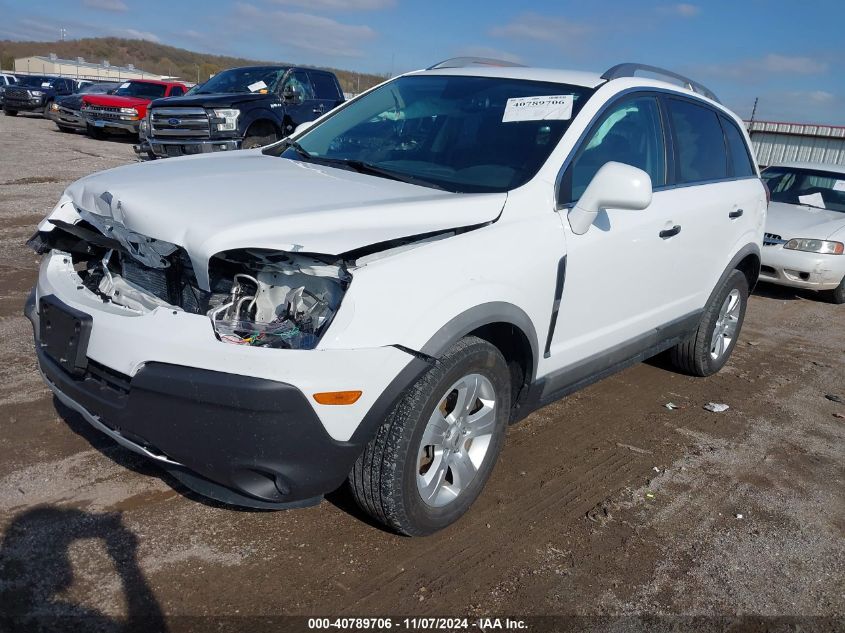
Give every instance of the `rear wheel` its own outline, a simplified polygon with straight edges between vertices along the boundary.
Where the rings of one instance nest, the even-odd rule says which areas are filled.
[[[709,376],[719,371],[727,362],[736,344],[744,319],[748,297],[748,283],[744,273],[735,269],[712,296],[703,313],[696,332],[688,339],[672,348],[670,353],[673,364],[680,370],[695,376]]]
[[[468,337],[460,341],[407,391],[357,461],[350,476],[351,490],[361,508],[377,520],[396,531],[408,535],[426,535],[448,526],[463,515],[479,495],[491,473],[502,445],[509,415],[511,387],[508,366],[500,351],[488,342],[475,337]]]

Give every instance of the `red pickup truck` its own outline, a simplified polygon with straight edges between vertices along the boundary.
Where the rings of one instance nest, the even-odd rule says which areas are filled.
[[[152,100],[165,97],[182,96],[188,88],[182,83],[151,80],[130,80],[121,84],[118,90],[110,95],[90,95],[83,97],[81,112],[87,124],[87,131],[91,136],[100,137],[105,132],[125,132],[138,136],[140,123],[146,115],[147,107]]]

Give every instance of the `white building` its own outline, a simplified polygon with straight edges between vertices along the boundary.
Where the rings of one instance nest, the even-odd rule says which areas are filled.
[[[760,121],[747,122],[749,132],[758,162],[762,167],[785,162],[815,162],[845,165],[845,126],[840,126]]]
[[[94,80],[155,79],[161,79],[161,75],[147,72],[136,68],[132,65],[122,66],[113,66],[106,59],[99,63],[88,62],[79,57],[74,60],[60,59],[54,53],[47,56],[33,56],[15,59],[15,65],[14,72],[21,74],[40,74]]]

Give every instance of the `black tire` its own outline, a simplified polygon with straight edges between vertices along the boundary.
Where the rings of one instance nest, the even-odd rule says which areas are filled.
[[[439,361],[405,392],[356,462],[349,478],[350,488],[360,507],[379,522],[401,534],[419,536],[430,534],[455,522],[466,512],[481,492],[492,471],[503,442],[510,413],[511,387],[508,366],[500,351],[488,342],[475,337],[466,337],[453,346]],[[468,485],[451,501],[440,507],[427,504],[418,490],[417,476],[421,469],[418,457],[424,432],[433,413],[457,382],[468,375],[480,375],[488,380],[495,394],[494,420],[486,451]],[[444,479],[452,484],[455,475],[448,469]],[[467,453],[472,444],[464,444],[462,450]],[[456,433],[458,442],[465,441]]]
[[[8,116],[17,116],[18,112],[17,110],[5,109],[4,107],[4,114]]]
[[[72,133],[75,131],[71,128],[66,126],[57,125],[58,129],[62,132],[67,133]]]
[[[95,139],[100,140],[105,139],[105,134],[103,130],[90,125],[87,125],[86,131],[88,136]]]
[[[836,289],[829,291],[829,299],[832,303],[840,305],[845,303],[845,278],[843,278],[839,285]]]
[[[42,114],[44,118],[49,118],[49,113],[53,102],[54,101],[50,100],[45,105],[43,109]]]
[[[749,292],[747,279],[741,271],[734,269],[723,283],[712,296],[702,315],[696,332],[689,338],[670,350],[670,358],[675,367],[684,373],[702,377],[714,374],[724,366],[730,357],[740,334],[746,310]],[[711,354],[711,347],[721,310],[728,297],[734,291],[738,291],[740,300],[735,331],[729,343],[716,359]]]
[[[254,149],[274,143],[279,140],[279,136],[274,126],[268,122],[256,122],[248,129],[241,146],[242,149]]]

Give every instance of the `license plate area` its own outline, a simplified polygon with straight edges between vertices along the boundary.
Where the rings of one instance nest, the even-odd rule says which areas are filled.
[[[39,304],[39,344],[46,354],[72,375],[79,376],[85,373],[88,364],[87,357],[87,349],[93,321],[91,316],[67,305],[51,294],[40,299]]]
[[[99,120],[95,120],[94,122],[94,126],[98,128],[102,128],[106,125],[105,121]]]

